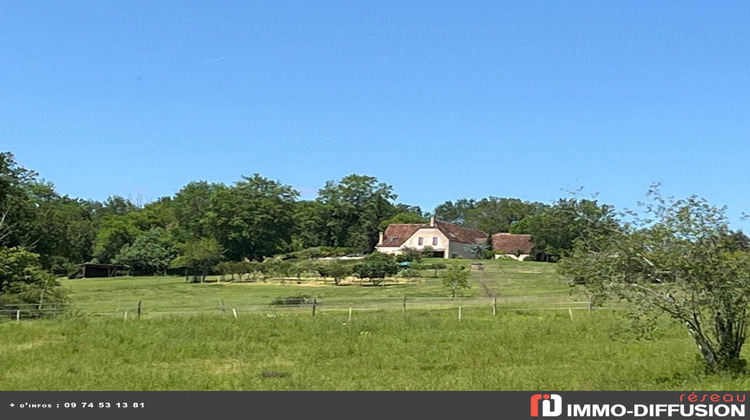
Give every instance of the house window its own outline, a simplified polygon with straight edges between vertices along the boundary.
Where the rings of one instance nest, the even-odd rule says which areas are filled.
[[[438,239],[437,237],[433,237],[432,241],[432,245],[438,245]]]
[[[423,245],[424,241],[424,238],[423,237],[419,237],[418,240],[418,244],[419,246]]]

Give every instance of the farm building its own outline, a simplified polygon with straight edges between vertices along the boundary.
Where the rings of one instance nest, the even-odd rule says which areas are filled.
[[[488,235],[481,231],[462,228],[452,224],[437,221],[432,217],[429,223],[417,224],[390,224],[381,235],[376,250],[380,252],[395,255],[403,253],[405,248],[409,248],[422,251],[426,247],[431,247],[436,257],[449,258],[476,258],[474,250],[477,245],[486,243]]]
[[[499,233],[492,235],[492,247],[496,254],[495,258],[510,258],[518,260],[522,260],[531,255],[534,245],[531,235],[521,234]]]
[[[81,264],[81,277],[85,278],[108,277],[113,277],[117,274],[117,270],[121,270],[125,268],[123,265],[111,264],[101,264],[87,263],[85,264]]]

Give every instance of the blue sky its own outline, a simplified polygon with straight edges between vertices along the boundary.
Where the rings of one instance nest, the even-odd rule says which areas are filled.
[[[400,201],[431,209],[442,201],[493,195],[548,202],[579,186],[620,208],[635,206],[653,182],[662,182],[665,195],[700,195],[719,205],[728,205],[733,220],[750,207],[746,186],[750,153],[750,2],[544,1],[400,1],[250,2],[94,1],[46,2],[0,1],[0,149],[12,151],[22,165],[36,170],[66,195],[100,200],[114,194],[151,199],[174,193],[191,180],[205,180],[230,183],[255,172],[297,187],[303,198],[313,198],[323,183],[354,173],[372,175],[394,186]]]

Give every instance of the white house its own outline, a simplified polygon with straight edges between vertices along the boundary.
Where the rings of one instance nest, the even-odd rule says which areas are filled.
[[[431,247],[435,255],[444,258],[476,258],[474,251],[476,245],[487,243],[487,234],[481,231],[462,228],[452,224],[443,222],[437,222],[433,216],[429,223],[417,224],[391,224],[380,235],[380,240],[375,249],[379,252],[396,255],[404,252],[404,247],[422,251],[425,247]]]

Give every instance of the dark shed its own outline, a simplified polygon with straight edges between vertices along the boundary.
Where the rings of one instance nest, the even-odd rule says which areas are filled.
[[[126,268],[122,265],[112,264],[96,264],[88,263],[81,265],[83,278],[108,277],[114,277],[117,271]]]

